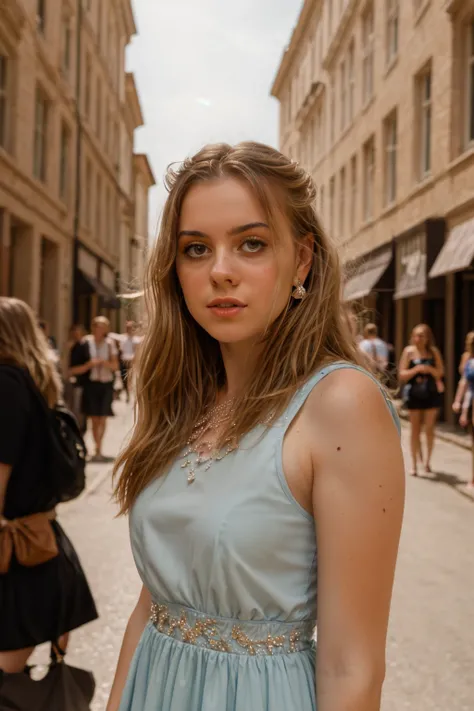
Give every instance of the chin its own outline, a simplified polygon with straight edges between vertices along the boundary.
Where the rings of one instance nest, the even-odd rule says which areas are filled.
[[[250,328],[237,323],[231,324],[212,324],[212,326],[208,324],[201,324],[208,334],[217,341],[222,344],[234,344],[252,341],[262,336],[264,329]]]

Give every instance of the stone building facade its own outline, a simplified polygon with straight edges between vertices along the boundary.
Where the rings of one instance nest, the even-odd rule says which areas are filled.
[[[397,356],[408,341],[414,324],[428,322],[447,361],[445,414],[449,420],[450,404],[457,378],[457,366],[467,331],[474,329],[474,59],[474,0],[306,0],[277,74],[271,93],[280,101],[280,140],[281,150],[302,163],[312,173],[318,186],[317,206],[325,227],[339,243],[347,269],[344,299],[379,322],[384,337],[395,344]]]
[[[134,237],[135,195],[133,130],[144,123],[132,74],[125,73],[125,48],[136,31],[130,0],[3,0],[0,23],[0,293],[24,298],[50,325],[51,332],[61,344],[73,319],[88,326],[93,316],[102,313],[110,316],[114,329],[120,326],[121,302],[117,298],[124,258]]]

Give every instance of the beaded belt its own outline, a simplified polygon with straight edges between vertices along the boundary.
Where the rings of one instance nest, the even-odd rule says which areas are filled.
[[[226,618],[211,618],[204,614],[177,604],[165,604],[153,603],[151,609],[151,622],[159,632],[188,644],[221,652],[254,656],[295,653],[312,647],[313,643],[312,639],[315,625],[311,620],[297,623],[290,623],[274,621],[251,621]]]

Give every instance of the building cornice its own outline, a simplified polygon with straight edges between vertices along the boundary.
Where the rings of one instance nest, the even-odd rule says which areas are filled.
[[[350,0],[344,11],[337,28],[333,36],[330,41],[323,63],[323,68],[327,71],[329,71],[335,59],[344,36],[351,22],[359,4],[359,0]]]
[[[133,157],[135,172],[139,173],[145,177],[147,181],[147,186],[150,187],[156,185],[156,180],[151,167],[150,163],[146,154],[137,154],[135,153]]]
[[[133,125],[133,130],[143,125],[144,121],[139,98],[133,73],[129,72],[126,75],[126,108],[131,114]]]
[[[132,6],[130,0],[121,0],[120,4],[122,17],[124,22],[125,31],[128,41],[133,35],[137,34],[137,28],[134,17]]]
[[[310,22],[310,18],[321,0],[304,0],[304,4],[292,33],[289,43],[284,52],[275,78],[271,90],[271,95],[278,99],[283,85],[297,53],[301,46],[302,41],[309,28]]]

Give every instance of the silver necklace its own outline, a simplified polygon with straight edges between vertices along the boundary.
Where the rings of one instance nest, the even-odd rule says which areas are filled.
[[[221,460],[236,449],[238,445],[234,438],[230,435],[226,438],[220,447],[216,449],[216,443],[217,437],[212,437],[218,429],[232,417],[233,411],[234,399],[230,399],[221,404],[211,408],[207,414],[200,418],[194,427],[191,435],[186,444],[186,448],[183,454],[184,460],[180,468],[187,470],[187,478],[188,484],[192,484],[196,477],[196,469],[202,466],[206,472],[211,468],[213,462]],[[212,438],[206,440],[200,439],[208,432]]]

